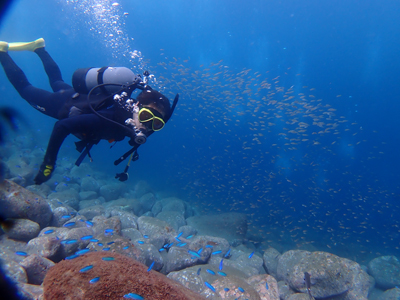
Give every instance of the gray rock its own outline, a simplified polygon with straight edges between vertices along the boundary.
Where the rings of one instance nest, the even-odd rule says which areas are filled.
[[[180,283],[191,290],[197,293],[201,293],[203,289],[204,283],[204,281],[201,276],[198,276],[197,273],[200,266],[191,266],[193,267],[186,268],[178,271],[170,272],[167,276],[167,277],[176,281]]]
[[[285,300],[287,300],[291,295],[295,294],[295,293],[285,281],[278,281],[278,287],[280,299]]]
[[[145,194],[151,192],[151,188],[149,184],[146,182],[142,180],[136,183],[134,187],[134,193],[136,198],[139,198]]]
[[[266,274],[261,274],[263,275],[256,275],[246,279],[247,283],[249,283],[257,292],[261,298],[261,299],[270,300],[280,300],[278,285],[278,284],[275,278],[271,276]]]
[[[257,300],[261,300],[260,296],[254,288],[244,280],[240,278],[234,276],[230,276],[226,277],[218,276],[216,280],[212,282],[213,286],[222,299],[240,299]],[[215,293],[205,286],[204,285],[203,291],[199,294],[207,298],[214,297]],[[229,287],[229,291],[223,290],[227,287]],[[240,287],[245,291],[243,292],[238,289]]]
[[[161,270],[164,265],[164,262],[157,248],[152,244],[147,242],[146,240],[144,244],[139,244],[136,239],[136,241],[133,241],[135,251],[131,253],[131,257],[147,266],[150,266],[154,261],[154,264],[153,269],[157,271]],[[143,238],[139,240],[143,241]]]
[[[42,228],[48,225],[52,217],[52,213],[49,205],[43,198],[20,186],[8,180],[5,180],[0,183],[0,210],[4,218],[19,218],[28,219],[39,224],[41,228]]]
[[[315,298],[324,298],[336,296],[346,293],[346,295],[343,299],[351,300],[367,298],[369,288],[371,284],[370,280],[368,276],[357,263],[347,259],[342,258],[326,252],[307,252],[295,250],[297,251],[289,251],[281,255],[278,264],[278,276],[283,277],[289,283],[290,287],[297,291],[305,293],[307,292],[304,281],[304,273],[308,272],[311,276],[312,293]],[[303,257],[296,262],[293,261],[295,256],[293,252],[299,252]],[[282,273],[282,270],[287,270],[287,273]]]
[[[101,204],[105,203],[105,199],[103,197],[99,197],[99,198],[91,200],[81,200],[79,203],[79,210],[92,206],[97,205],[103,205]],[[91,193],[90,191],[89,193]]]
[[[170,197],[161,200],[162,208],[162,212],[171,211],[179,213],[183,216],[185,215],[185,206],[184,202],[180,199],[175,197]]]
[[[83,192],[92,191],[96,193],[99,192],[100,186],[98,182],[92,177],[86,177],[82,179],[81,184],[81,192]]]
[[[74,165],[70,172],[71,178],[72,176],[72,181],[77,182],[81,182],[84,178],[89,177],[91,177],[91,174],[93,174],[93,170],[89,164],[87,163],[82,163],[79,167]]]
[[[40,228],[39,224],[33,221],[26,219],[14,219],[14,224],[10,229],[6,231],[7,236],[12,239],[24,241],[28,242],[31,239],[38,236],[39,232],[40,232]]]
[[[197,230],[194,228],[190,226],[186,225],[182,226],[177,230],[178,233],[182,233],[182,237],[186,238],[192,236],[192,237],[196,235],[197,234]]]
[[[55,262],[57,262],[61,259],[60,250],[60,240],[58,237],[54,236],[43,236],[32,239],[28,242],[27,247],[29,253],[32,254],[36,254],[49,259]]]
[[[376,258],[369,262],[368,267],[368,272],[375,278],[377,286],[383,289],[390,289],[400,285],[400,262],[398,258],[394,256],[382,256]]]
[[[93,219],[94,217],[104,215],[105,211],[105,208],[101,205],[96,205],[94,206],[88,207],[83,209],[78,212],[79,214],[84,216],[89,220]]]
[[[70,189],[60,192],[58,192],[52,193],[48,195],[48,199],[56,199],[73,208],[76,210],[79,209],[79,193],[74,189],[70,188]]]
[[[115,216],[119,217],[119,218],[121,222],[121,227],[122,229],[133,228],[137,229],[138,228],[137,221],[138,217],[135,215],[129,212],[123,211],[116,209],[114,209],[110,211],[110,215],[113,217]]]
[[[45,184],[41,184],[43,185],[30,185],[25,188],[32,192],[42,197],[43,198],[47,198],[48,195],[52,192],[49,186]]]
[[[157,218],[166,222],[171,226],[177,231],[182,226],[186,225],[186,222],[183,215],[179,212],[171,211],[161,211],[157,216]]]
[[[279,258],[281,254],[275,248],[269,247],[264,253],[263,255],[264,267],[267,273],[277,278],[277,269]]]
[[[98,194],[94,191],[84,191],[79,193],[79,198],[80,196],[81,201],[90,200],[94,200],[98,198]],[[80,208],[81,207],[81,203],[79,203]]]
[[[173,247],[169,249],[165,265],[165,270],[164,270],[167,274],[174,271],[178,271],[195,265],[198,264],[198,258],[194,256],[189,253],[187,248],[175,247]]]
[[[291,250],[284,253],[284,254],[279,257],[277,269],[277,280],[279,281],[283,280],[283,281],[287,282],[287,278],[292,271],[295,265],[299,262],[304,258],[311,255],[311,252],[306,251],[302,250]]]
[[[144,216],[138,217],[138,230],[144,235],[149,236],[149,241],[158,249],[159,249],[171,240],[176,236],[176,232],[169,224],[164,221],[155,218]]]
[[[151,211],[154,216],[157,216],[162,210],[162,205],[161,201],[157,201],[153,206]]]
[[[310,300],[310,298],[308,294],[304,293],[295,293],[297,294],[293,294],[286,300]]]
[[[109,201],[114,200],[119,198],[122,193],[124,189],[124,185],[120,183],[113,183],[111,184],[107,184],[100,187],[100,191],[99,192],[101,196],[105,198],[106,201]]]
[[[131,240],[132,241],[139,240],[137,239],[143,240],[143,236],[137,229],[133,228],[125,228],[127,229],[122,229],[121,232],[122,236]]]
[[[140,202],[143,208],[144,213],[145,213],[152,210],[153,205],[156,203],[156,199],[153,193],[147,193],[145,194],[139,198],[139,202]]]
[[[130,212],[138,216],[142,214],[143,209],[141,203],[136,199],[132,199],[120,198],[120,199],[107,202],[102,205],[106,208],[110,208],[112,207],[121,210],[125,211]]]
[[[70,221],[76,215],[76,211],[72,208],[64,207],[65,206],[60,206],[53,209],[53,217],[50,225],[55,227],[59,227]],[[70,216],[70,218],[67,218],[67,216]]]
[[[386,291],[377,299],[379,300],[400,300],[400,288],[394,288]]]
[[[57,230],[56,234],[61,240],[61,244],[60,257],[64,258],[73,254],[78,250],[86,248],[90,241],[91,240],[87,239],[82,240],[81,238],[87,236],[94,235],[94,232],[92,228],[85,227],[76,228],[70,229],[65,230],[64,228],[60,228],[60,230]],[[66,243],[72,240],[77,240],[73,243]]]
[[[41,285],[47,272],[51,267],[55,265],[55,263],[43,257],[39,256],[35,254],[32,254],[25,258],[20,264],[25,270],[28,278],[28,283],[37,285]]]
[[[95,216],[92,221],[94,225],[93,228],[94,236],[98,238],[100,236],[104,236],[105,234],[109,236],[113,235],[113,236],[122,234],[121,233],[121,222],[119,218],[115,217],[107,218],[103,216]],[[111,229],[114,231],[111,233],[105,233],[106,228],[107,229]]]
[[[236,240],[241,240],[245,239],[246,234],[247,230],[247,218],[245,214],[237,213],[224,213],[226,214],[196,216],[186,219],[187,225],[194,227],[200,235],[208,235],[221,237],[227,239],[231,243]]]
[[[7,277],[8,277],[15,283],[27,283],[28,279],[25,271],[24,268],[14,261],[10,260],[12,261],[7,261],[2,263],[2,268]]]
[[[42,300],[43,298],[43,287],[38,285],[34,285],[25,283],[18,283],[17,285],[18,289],[22,295],[22,299],[27,300]]]

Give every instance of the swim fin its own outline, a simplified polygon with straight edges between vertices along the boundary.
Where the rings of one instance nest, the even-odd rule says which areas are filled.
[[[43,38],[40,38],[36,40],[31,42],[22,42],[8,43],[8,51],[34,51],[39,48],[45,47],[45,42]],[[0,49],[1,52],[1,47]]]

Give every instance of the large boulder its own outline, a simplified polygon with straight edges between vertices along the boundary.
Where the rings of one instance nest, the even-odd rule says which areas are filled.
[[[52,212],[48,203],[41,197],[9,180],[5,180],[0,183],[0,210],[4,218],[19,218],[28,219],[39,224],[41,228],[42,228],[48,225],[52,217]]]
[[[278,264],[278,277],[286,281],[293,290],[306,293],[307,289],[305,285],[304,275],[307,271],[311,276],[311,287],[312,295],[316,298],[325,298],[339,296],[343,297],[340,299],[355,300],[367,299],[369,289],[371,282],[367,273],[356,262],[325,252],[312,252],[296,250],[291,250],[281,255]]]
[[[374,277],[377,286],[383,289],[390,289],[400,285],[400,262],[398,258],[394,256],[382,256],[376,258],[369,262],[368,267],[368,272]]]
[[[14,225],[9,229],[4,229],[6,233],[7,236],[12,239],[24,241],[28,242],[29,240],[34,238],[37,237],[40,231],[40,227],[39,224],[33,221],[26,219],[14,219]]]
[[[208,235],[221,237],[227,239],[231,244],[235,244],[239,240],[244,240],[246,235],[247,229],[247,218],[245,214],[237,213],[223,213],[225,214],[213,215],[209,215],[197,216],[191,217],[186,219],[187,225],[191,226],[197,230],[199,235]]]

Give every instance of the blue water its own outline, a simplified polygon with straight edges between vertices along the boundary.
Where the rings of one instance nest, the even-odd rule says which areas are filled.
[[[127,66],[138,72],[148,68],[158,80],[153,86],[160,89],[172,100],[176,92],[182,96],[175,112],[165,129],[155,134],[139,149],[140,159],[132,164],[128,185],[142,179],[151,183],[155,190],[168,190],[196,206],[205,213],[236,211],[249,214],[251,241],[262,249],[272,246],[284,250],[311,246],[362,262],[383,254],[400,255],[398,148],[400,144],[397,132],[400,122],[398,116],[400,87],[398,83],[400,32],[400,4],[395,1],[293,1],[210,1],[129,1],[54,1],[22,0],[14,3],[1,24],[0,39],[11,42],[45,38],[47,49],[60,66],[65,81],[69,82],[74,71],[81,67]],[[1,102],[21,109],[31,124],[30,128],[38,138],[38,145],[45,147],[55,121],[40,114],[23,101],[0,71]],[[111,176],[120,171],[112,162],[130,147],[122,142],[112,149],[104,142],[93,150],[94,165]],[[34,85],[48,89],[47,79],[38,58],[32,53],[11,53]],[[63,155],[73,161],[78,153],[73,148],[73,137],[63,143]],[[313,112],[323,124],[316,126],[310,116]],[[264,80],[271,84],[271,88],[258,90]],[[140,57],[130,58],[129,53],[140,50]],[[296,125],[300,122],[306,123],[303,133]],[[106,9],[101,13],[93,8],[97,4]]]

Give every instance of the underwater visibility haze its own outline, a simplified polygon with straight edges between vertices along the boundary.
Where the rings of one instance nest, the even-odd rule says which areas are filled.
[[[150,72],[149,84],[172,100],[178,92],[180,100],[171,119],[161,131],[157,132],[138,150],[140,159],[130,164],[129,179],[124,183],[128,188],[143,180],[161,194],[179,197],[193,206],[201,215],[234,212],[246,214],[248,223],[245,246],[262,254],[270,246],[282,251],[298,249],[324,251],[365,264],[376,257],[384,255],[400,256],[399,131],[400,124],[399,112],[400,26],[400,3],[393,1],[288,0],[212,1],[60,0],[20,0],[13,3],[3,19],[0,30],[0,40],[10,42],[31,41],[43,36],[48,51],[59,65],[65,82],[70,83],[72,75],[77,68],[112,66],[125,66],[137,73]],[[7,133],[8,144],[17,139],[33,139],[33,147],[45,149],[55,120],[39,113],[21,98],[8,81],[4,72],[0,72],[1,105],[19,109],[30,126],[21,125],[19,133]],[[91,167],[113,181],[115,174],[123,171],[126,162],[114,167],[113,161],[131,148],[125,140],[112,147],[105,140],[93,147]],[[10,55],[24,71],[33,85],[49,90],[48,82],[39,59],[33,53],[15,52]],[[57,160],[74,163],[80,154],[74,148],[75,137],[69,136],[63,144]]]

